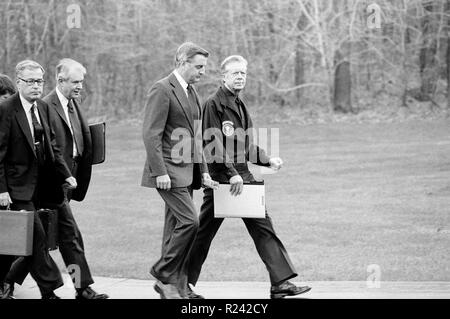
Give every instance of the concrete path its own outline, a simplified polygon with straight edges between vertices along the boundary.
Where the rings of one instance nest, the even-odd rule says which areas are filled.
[[[450,299],[450,282],[380,282],[378,287],[369,288],[367,282],[348,281],[293,282],[299,285],[309,285],[313,289],[309,292],[298,296],[299,298],[318,299]],[[199,282],[194,290],[209,299],[268,299],[270,286],[268,282]],[[119,278],[95,277],[95,284],[91,286],[98,292],[110,294],[111,299],[159,299],[159,295],[153,289],[154,280],[142,280]],[[40,299],[40,293],[32,278],[28,276],[23,285],[15,287],[15,298],[20,299]],[[55,291],[57,295],[64,299],[74,299],[74,289],[69,275],[64,274],[64,286]]]

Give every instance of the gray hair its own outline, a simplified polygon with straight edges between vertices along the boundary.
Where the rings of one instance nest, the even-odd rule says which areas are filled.
[[[229,64],[235,62],[240,62],[244,63],[247,68],[248,63],[246,59],[239,55],[231,55],[224,59],[220,66],[221,73],[223,74],[227,71],[226,68],[228,65]]]
[[[209,52],[204,49],[201,47],[191,42],[185,42],[179,46],[176,52],[175,59],[175,65],[177,68],[183,64],[185,62],[189,62],[194,56],[199,54],[202,55],[207,58],[209,57]]]
[[[41,69],[44,75],[45,71],[44,68],[38,63],[32,60],[23,60],[17,64],[15,70],[16,78],[18,78],[24,70],[32,70]]]
[[[80,70],[83,74],[84,75],[87,73],[86,68],[80,63],[72,59],[68,58],[63,58],[65,59],[60,60],[57,66],[56,67],[56,77],[57,81],[59,76],[60,76],[64,78],[67,78],[70,71],[76,70]]]

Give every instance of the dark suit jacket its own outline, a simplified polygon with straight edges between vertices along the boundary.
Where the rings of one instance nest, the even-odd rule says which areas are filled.
[[[191,113],[187,96],[173,72],[167,77],[155,83],[150,89],[144,115],[143,136],[147,157],[143,173],[141,186],[156,188],[156,177],[168,174],[171,179],[171,187],[186,187],[192,185],[193,190],[201,187],[201,173],[208,172],[207,166],[201,151],[201,125],[195,125]],[[181,145],[178,132],[182,135],[186,146],[185,151],[190,149],[190,153],[180,154],[176,151]],[[195,134],[199,139],[200,145],[194,146],[193,143]],[[198,113],[202,113],[195,93],[199,109]],[[200,149],[200,154],[194,151]],[[189,142],[191,147],[186,147]]]
[[[251,117],[243,101],[241,99],[245,119],[241,118],[238,107],[235,102],[236,96],[231,93],[226,87],[222,86],[206,100],[203,106],[203,120],[204,142],[206,145],[213,142],[219,147],[216,147],[214,156],[208,152],[205,152],[209,170],[212,178],[220,182],[227,182],[232,176],[248,172],[247,162],[249,161],[260,166],[270,166],[268,157],[264,149],[253,143],[253,136],[251,136],[253,125]],[[205,134],[205,131],[213,128],[217,135]],[[228,126],[229,132],[227,136],[224,132],[226,126]],[[233,146],[232,150],[227,150],[227,145]],[[238,132],[245,132],[249,134],[236,133]],[[213,140],[218,137],[218,141]]]
[[[43,98],[53,112],[50,113],[50,127],[54,130],[56,137],[56,144],[60,150],[69,168],[72,168],[73,146],[73,138],[64,111],[57,95],[56,90],[54,90]],[[77,181],[77,188],[71,192],[71,198],[77,201],[81,201],[85,198],[90,182],[92,170],[92,141],[89,127],[79,107],[80,102],[74,99],[74,106],[80,120],[81,128],[83,136],[84,146],[83,153],[76,172],[72,172]],[[45,201],[52,203],[61,203],[63,199],[63,194],[60,180],[54,175],[53,178],[49,178],[45,194]]]
[[[38,165],[30,128],[18,92],[4,102],[0,104],[0,193],[9,192],[11,198],[18,200],[22,200],[27,201],[31,200],[37,185],[38,169]],[[44,148],[46,161],[45,166],[54,170],[59,174],[61,181],[72,175],[55,143],[53,131],[48,127],[49,115],[49,110],[47,104],[41,100],[37,100],[37,105],[41,122],[44,129]]]

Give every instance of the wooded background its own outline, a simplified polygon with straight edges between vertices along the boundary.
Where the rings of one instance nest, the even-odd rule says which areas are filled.
[[[381,104],[388,107],[407,108],[413,103],[441,111],[450,109],[450,47],[449,42],[450,0],[425,1],[419,0],[335,0],[116,0],[77,1],[47,0],[0,0],[0,72],[14,77],[14,66],[21,60],[28,58],[38,61],[46,68],[46,93],[54,86],[54,67],[60,58],[70,57],[83,63],[88,71],[85,83],[86,108],[91,116],[107,115],[112,118],[138,117],[143,110],[147,92],[152,83],[170,72],[173,67],[173,56],[178,46],[185,41],[194,41],[211,52],[206,76],[197,86],[203,98],[213,92],[219,82],[218,66],[225,57],[232,54],[241,54],[249,60],[248,84],[245,93],[247,99],[256,110],[274,112],[278,109],[301,110],[318,110],[334,114],[356,114],[364,110],[377,110]],[[75,17],[74,4],[80,9],[79,21]]]

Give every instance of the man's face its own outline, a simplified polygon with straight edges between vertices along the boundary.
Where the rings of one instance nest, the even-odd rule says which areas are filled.
[[[242,90],[245,86],[246,82],[247,68],[245,63],[241,62],[231,62],[226,67],[226,71],[223,75],[224,82],[228,88],[238,92]]]
[[[0,95],[0,102],[4,101],[5,100],[11,96],[11,95],[10,93],[6,93],[2,95]]]
[[[63,95],[68,99],[75,99],[80,97],[83,86],[84,76],[82,70],[71,70],[68,74],[66,78],[58,78],[58,88]]]
[[[180,69],[180,74],[188,84],[191,84],[199,82],[200,78],[204,75],[206,70],[207,59],[204,55],[197,54],[192,58],[190,62],[185,62]]]
[[[39,68],[35,69],[25,69],[20,73],[16,82],[18,90],[23,98],[32,103],[41,97],[43,90],[44,81],[43,78],[43,71]]]

